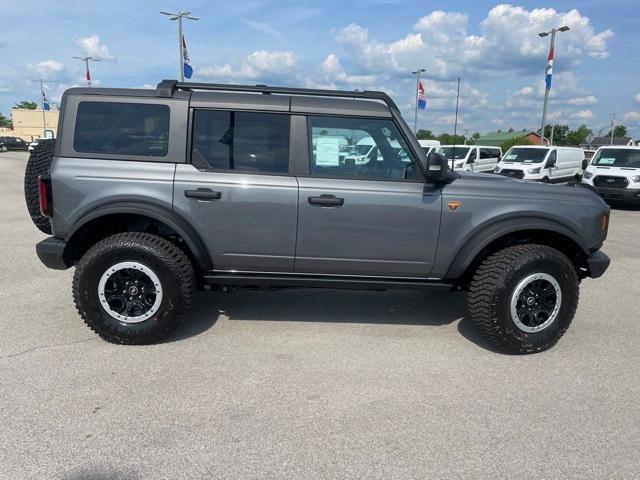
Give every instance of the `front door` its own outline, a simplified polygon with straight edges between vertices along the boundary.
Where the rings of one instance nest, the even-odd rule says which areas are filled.
[[[308,118],[311,139],[316,146],[311,154],[309,175],[299,177],[299,213],[295,268],[295,272],[321,274],[427,278],[432,268],[437,243],[441,209],[441,193],[439,189],[426,186],[413,155],[392,119],[347,118],[324,116]],[[375,142],[380,155],[363,165],[340,161],[339,148],[345,141],[352,146],[367,136]]]
[[[196,110],[193,116],[193,133],[191,164],[177,164],[174,185],[174,210],[192,224],[206,245],[216,270],[293,272],[298,204],[298,189],[296,177],[289,175],[289,115],[282,113],[261,113],[212,110]]]

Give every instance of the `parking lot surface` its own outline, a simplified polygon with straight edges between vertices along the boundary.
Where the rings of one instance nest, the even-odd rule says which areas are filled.
[[[295,289],[272,292],[244,291],[228,294],[201,291],[197,297],[193,319],[163,344],[139,347],[108,345],[83,325],[72,303],[70,281],[74,270],[49,271],[36,259],[34,244],[44,237],[28,219],[22,192],[26,153],[0,153],[0,331],[0,479],[268,478],[638,478],[640,442],[640,314],[640,209],[614,209],[605,250],[613,262],[603,279],[583,281],[579,308],[573,325],[555,348],[542,354],[520,357],[495,354],[476,334],[465,315],[465,294],[425,293],[405,291],[371,292]]]

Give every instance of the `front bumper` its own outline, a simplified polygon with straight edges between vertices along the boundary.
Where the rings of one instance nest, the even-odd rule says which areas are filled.
[[[596,191],[603,199],[608,200],[614,200],[632,202],[640,202],[640,189],[620,188],[611,188],[593,187]]]
[[[586,259],[588,270],[588,276],[591,278],[598,278],[602,276],[610,265],[610,259],[607,255],[602,252],[598,250],[594,252]]]
[[[64,252],[66,247],[66,243],[64,240],[53,237],[49,237],[36,244],[36,253],[41,262],[48,268],[61,270],[69,268],[71,266],[64,260]]]

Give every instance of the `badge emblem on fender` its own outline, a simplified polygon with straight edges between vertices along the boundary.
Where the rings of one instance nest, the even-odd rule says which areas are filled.
[[[462,202],[458,201],[448,201],[447,204],[447,206],[450,212],[454,212],[461,206]]]

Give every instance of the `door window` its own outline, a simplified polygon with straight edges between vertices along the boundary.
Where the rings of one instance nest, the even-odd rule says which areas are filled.
[[[311,175],[325,177],[365,179],[416,179],[418,174],[416,161],[402,136],[392,120],[387,119],[328,117],[309,117]]]
[[[281,114],[204,110],[196,110],[194,116],[192,151],[192,163],[198,168],[206,170],[236,171],[275,174],[286,174],[289,169],[288,151],[289,147],[289,115]]]
[[[483,159],[490,159],[498,158],[499,156],[499,152],[497,149],[481,148],[480,151],[480,158]]]
[[[476,159],[477,154],[477,150],[475,148],[471,150],[471,151],[468,158],[467,163],[474,163]]]
[[[549,155],[547,160],[546,167],[547,168],[551,168],[556,161],[557,157],[557,151],[553,150]]]

